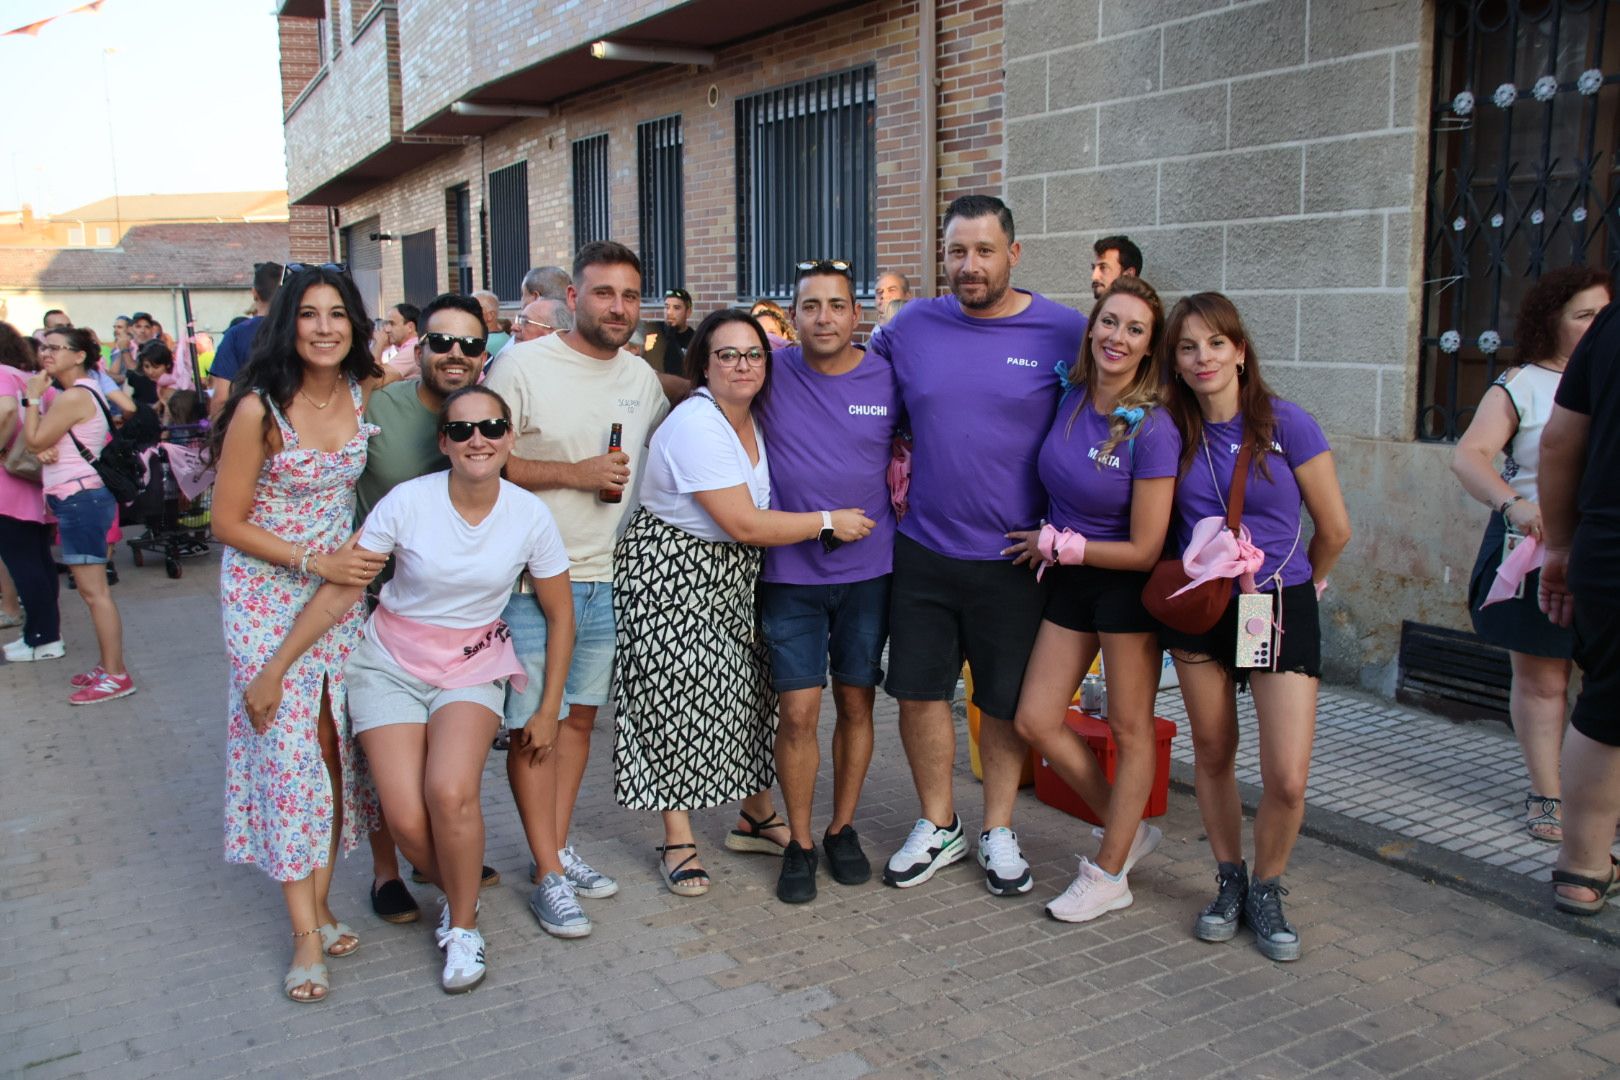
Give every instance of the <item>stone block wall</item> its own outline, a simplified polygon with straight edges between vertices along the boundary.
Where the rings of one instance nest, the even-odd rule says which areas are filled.
[[[1269,379],[1280,393],[1306,402],[1333,434],[1405,439],[1413,427],[1417,352],[1413,209],[1421,215],[1422,95],[1416,92],[1424,6],[1420,0],[1007,0],[1007,191],[1027,243],[1023,282],[1083,308],[1089,305],[1090,244],[1102,234],[1126,233],[1144,250],[1145,276],[1167,297],[1212,288],[1229,293],[1249,321]]]

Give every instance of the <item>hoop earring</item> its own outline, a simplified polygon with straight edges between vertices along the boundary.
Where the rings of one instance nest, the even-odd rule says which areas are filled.
[[[1240,376],[1245,370],[1245,364],[1240,363],[1237,367],[1237,371]]]

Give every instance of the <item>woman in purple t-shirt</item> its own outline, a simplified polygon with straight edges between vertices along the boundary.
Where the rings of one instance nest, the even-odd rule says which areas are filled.
[[[1082,923],[1133,903],[1126,876],[1133,865],[1158,844],[1161,831],[1141,821],[1156,771],[1152,707],[1162,667],[1156,625],[1140,600],[1147,573],[1162,555],[1170,518],[1181,440],[1173,420],[1158,405],[1164,309],[1153,287],[1136,277],[1121,277],[1095,305],[1076,370],[1064,374],[1065,397],[1038,455],[1038,473],[1051,502],[1042,530],[1011,534],[1017,563],[1029,561],[1051,578],[1043,616],[1026,670],[1015,717],[1016,730],[1091,807],[1107,807],[1107,826],[1095,861],[1082,857],[1074,883],[1045,909],[1052,918]],[[1065,725],[1068,704],[1100,648],[1104,656],[1109,696],[1108,722],[1118,749],[1118,768],[1112,786],[1084,742]]]
[[[1175,498],[1175,551],[1184,550],[1198,520],[1223,515],[1239,450],[1246,443],[1254,447],[1241,518],[1264,557],[1254,579],[1258,592],[1272,596],[1271,662],[1267,670],[1237,667],[1239,605],[1235,596],[1215,629],[1199,636],[1163,629],[1160,636],[1174,657],[1195,747],[1197,800],[1218,867],[1218,896],[1200,913],[1195,932],[1204,941],[1226,941],[1234,937],[1240,917],[1254,931],[1260,951],[1272,960],[1294,960],[1300,955],[1299,935],[1282,915],[1280,879],[1302,823],[1321,665],[1317,600],[1329,571],[1350,539],[1350,525],[1328,444],[1316,421],[1303,408],[1274,397],[1261,376],[1255,349],[1233,304],[1221,293],[1205,292],[1181,299],[1171,313],[1165,333],[1171,361],[1166,367],[1166,404],[1182,432],[1181,478]],[[1242,856],[1242,812],[1234,770],[1238,739],[1236,689],[1250,685],[1256,710],[1264,790],[1254,825],[1256,857],[1251,883]],[[1302,544],[1301,506],[1315,525],[1309,544]]]

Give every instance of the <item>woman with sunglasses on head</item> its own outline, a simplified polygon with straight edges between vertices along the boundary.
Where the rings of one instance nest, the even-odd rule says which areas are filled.
[[[618,704],[614,754],[615,793],[620,805],[663,813],[660,873],[671,893],[700,896],[711,884],[697,852],[689,811],[741,800],[742,816],[726,846],[780,855],[790,836],[771,806],[775,704],[765,672],[766,654],[755,607],[764,548],[818,539],[829,548],[868,536],[875,523],[859,508],[800,513],[771,511],[767,439],[751,410],[770,380],[770,349],[760,323],[741,309],[723,309],[704,318],[687,351],[687,375],[695,389],[656,429],[647,451],[639,508],[615,548],[613,593],[617,645],[613,692]]]
[[[90,611],[100,655],[98,664],[88,672],[74,677],[69,702],[79,706],[133,695],[136,689],[124,664],[121,619],[110,590],[107,568],[109,531],[117,523],[118,503],[104,486],[93,464],[111,437],[110,410],[95,377],[101,352],[89,333],[82,328],[59,327],[47,333],[38,348],[41,370],[29,377],[22,406],[22,434],[29,449],[43,456],[42,482],[48,508],[57,520],[63,563],[69,566],[75,587]],[[61,641],[31,647],[24,641],[5,647],[7,660],[40,659],[64,654]],[[61,390],[47,401],[47,390],[53,382]]]
[[[1283,915],[1281,878],[1302,824],[1321,670],[1318,601],[1330,570],[1350,539],[1351,529],[1328,442],[1316,420],[1300,406],[1274,396],[1261,376],[1256,350],[1233,303],[1221,293],[1205,292],[1182,298],[1171,312],[1166,330],[1165,402],[1181,429],[1183,445],[1175,500],[1173,552],[1186,552],[1201,521],[1226,519],[1238,462],[1250,455],[1239,518],[1247,536],[1236,541],[1235,561],[1250,571],[1231,584],[1232,597],[1215,628],[1199,635],[1162,627],[1161,638],[1174,657],[1195,749],[1195,789],[1202,821],[1217,863],[1218,895],[1200,912],[1194,931],[1201,940],[1220,942],[1234,938],[1240,920],[1254,932],[1259,951],[1273,961],[1294,961],[1301,953],[1299,934]],[[1238,729],[1236,692],[1251,688],[1256,713],[1263,792],[1253,825],[1255,856],[1252,880],[1242,855],[1242,809],[1235,776]],[[1269,665],[1238,667],[1240,592],[1268,597],[1265,615],[1245,615],[1244,633],[1269,640]],[[1303,540],[1302,508],[1314,525],[1309,543]]]
[[[1163,554],[1182,443],[1173,419],[1158,407],[1164,312],[1156,290],[1135,275],[1119,278],[1092,308],[1085,345],[1072,370],[1061,373],[1065,396],[1038,456],[1039,473],[1052,505],[1042,530],[1009,534],[1015,545],[1005,550],[1051,579],[1044,614],[1026,670],[1015,721],[1018,732],[1090,806],[1105,811],[1107,823],[1095,861],[1082,857],[1074,883],[1045,908],[1052,919],[1086,922],[1134,902],[1126,875],[1160,841],[1160,830],[1141,820],[1155,774],[1154,702],[1162,667],[1156,622],[1141,601],[1148,573]],[[1106,721],[1117,747],[1118,769],[1111,784],[1088,747],[1065,723],[1069,703],[1100,649],[1109,693]]]
[[[349,657],[345,669],[352,726],[367,757],[393,837],[413,865],[444,890],[446,898],[437,936],[446,957],[440,984],[449,994],[472,990],[488,970],[476,919],[485,839],[479,792],[482,772],[500,723],[508,679],[527,681],[501,614],[522,570],[533,577],[535,599],[547,621],[546,678],[539,708],[514,738],[511,751],[541,762],[553,750],[573,640],[573,605],[566,550],[551,514],[539,498],[500,477],[513,445],[510,411],[498,394],[482,386],[467,386],[449,393],[439,411],[439,445],[451,468],[401,483],[380,499],[363,524],[355,550],[395,557],[395,575],[384,585],[361,642]],[[285,675],[301,654],[351,610],[363,592],[362,586],[327,583],[313,596],[284,642],[246,689],[246,705],[254,725],[267,725],[275,714]]]
[[[296,270],[278,291],[213,433],[217,467],[212,516],[213,533],[222,542],[221,599],[230,667],[225,834],[226,860],[257,865],[281,884],[292,928],[295,956],[283,986],[289,999],[302,1003],[325,1000],[330,982],[322,956],[349,956],[361,941],[328,907],[333,856],[340,838],[346,852],[375,826],[375,794],[349,731],[344,663],[360,637],[365,607],[358,602],[293,664],[283,681],[281,707],[269,720],[250,718],[243,697],[247,685],[282,644],[298,615],[323,582],[364,587],[380,571],[386,559],[345,542],[352,532],[356,482],[366,463],[367,441],[378,429],[363,421],[363,408],[382,375],[368,348],[369,325],[361,298],[347,272],[319,266]]]

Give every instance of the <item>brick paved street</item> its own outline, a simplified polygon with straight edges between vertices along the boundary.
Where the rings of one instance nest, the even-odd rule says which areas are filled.
[[[1070,880],[1074,852],[1092,849],[1086,827],[1024,796],[1018,826],[1038,880],[1028,898],[991,898],[970,861],[915,890],[844,889],[824,879],[815,904],[791,909],[773,900],[774,861],[722,851],[729,813],[705,812],[696,821],[716,888],[701,900],[679,900],[652,873],[656,820],[612,805],[604,724],[574,834],[579,848],[625,885],[618,898],[588,902],[597,931],[585,941],[559,942],[541,933],[525,907],[524,855],[498,755],[486,775],[489,856],[508,880],[484,896],[491,976],[473,995],[442,995],[428,925],[389,927],[369,914],[365,848],[338,867],[333,906],[365,939],[357,957],[332,962],[333,999],[320,1007],[293,1006],[279,995],[290,946],[277,889],[255,869],[227,866],[219,856],[224,665],[211,559],[188,563],[182,581],[126,567],[118,591],[140,694],[99,708],[69,709],[62,687],[92,656],[87,620],[75,594],[63,592],[69,660],[0,668],[6,743],[0,780],[0,895],[8,948],[0,985],[0,1074],[37,1080],[66,1076],[413,1075],[848,1077],[865,1075],[1367,1077],[1620,1076],[1620,1011],[1613,999],[1619,958],[1609,948],[1313,839],[1301,841],[1290,877],[1289,910],[1306,940],[1305,959],[1282,968],[1262,959],[1245,932],[1229,947],[1197,943],[1188,929],[1213,880],[1192,799],[1173,793],[1163,846],[1134,872],[1135,907],[1082,928],[1046,921],[1039,908]],[[859,827],[876,863],[901,841],[917,811],[887,702]],[[976,827],[978,796],[963,750],[957,791],[968,826]]]

